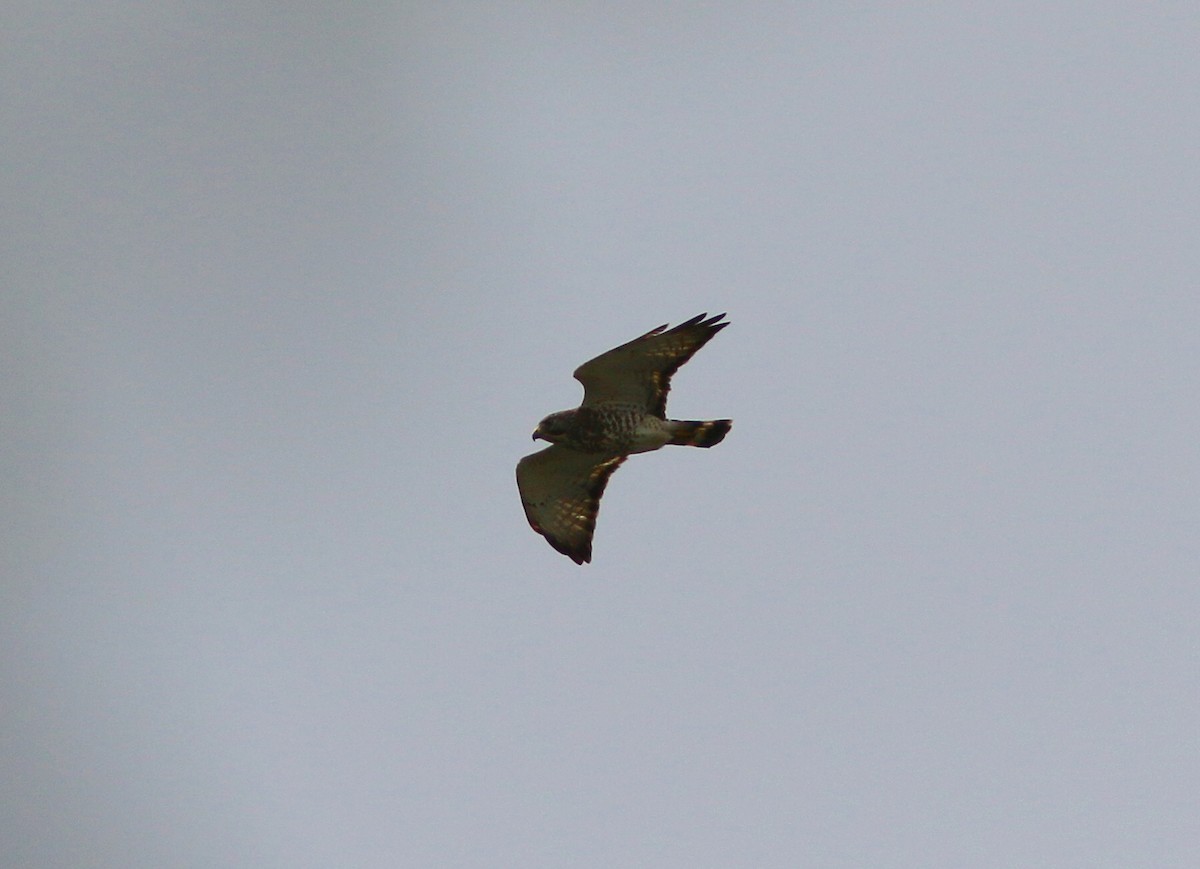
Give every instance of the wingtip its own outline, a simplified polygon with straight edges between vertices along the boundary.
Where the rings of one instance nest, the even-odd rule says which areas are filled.
[[[592,549],[590,540],[582,545],[565,552],[576,564],[581,565],[586,563],[590,563],[592,556]]]
[[[576,565],[582,565],[591,561],[591,551],[590,547],[582,548],[573,548],[561,545],[547,537],[547,539],[555,549],[572,560]]]
[[[724,312],[709,316],[707,312],[703,312],[680,324],[680,327],[693,326],[693,325],[712,326],[720,321],[728,315]],[[723,326],[728,324],[719,324]]]
[[[539,525],[530,520],[530,524],[537,533],[541,535],[551,547],[559,553],[569,558],[575,563],[579,565],[590,563],[592,554],[590,544],[583,546],[572,546],[565,542],[555,538]]]
[[[661,334],[666,331],[674,332],[696,326],[707,327],[714,332],[730,324],[720,321],[727,316],[725,312],[709,317],[708,312],[703,312],[672,327],[667,323],[656,327],[640,337],[644,339]]]

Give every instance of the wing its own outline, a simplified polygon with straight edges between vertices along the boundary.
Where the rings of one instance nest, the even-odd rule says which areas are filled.
[[[665,324],[625,344],[599,355],[580,366],[573,375],[584,385],[585,395],[582,406],[592,406],[612,402],[635,405],[656,416],[664,417],[671,376],[719,331],[729,324],[721,321],[724,313],[705,320],[706,314],[701,314],[669,330]]]
[[[591,561],[591,545],[600,499],[610,476],[624,460],[624,456],[609,457],[581,452],[557,445],[552,446],[521,459],[516,468],[517,483],[526,516],[532,528],[545,537],[551,546],[579,564]]]

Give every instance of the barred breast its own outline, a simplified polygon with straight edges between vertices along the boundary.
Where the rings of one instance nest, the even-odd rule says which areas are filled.
[[[579,408],[574,421],[575,425],[571,433],[572,446],[587,452],[604,453],[616,455],[657,449],[669,439],[662,420],[645,414],[642,409],[629,405],[612,404],[596,408]]]

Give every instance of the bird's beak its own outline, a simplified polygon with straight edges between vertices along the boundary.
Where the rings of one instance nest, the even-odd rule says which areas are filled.
[[[542,437],[539,432],[535,430],[532,435],[532,440],[544,439]]]

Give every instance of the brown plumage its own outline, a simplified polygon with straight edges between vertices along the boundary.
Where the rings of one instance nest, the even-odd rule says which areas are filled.
[[[600,499],[610,476],[630,454],[655,450],[669,444],[708,448],[721,442],[732,426],[732,420],[682,421],[666,419],[666,402],[672,375],[728,323],[720,322],[725,314],[707,318],[702,314],[668,330],[666,324],[584,363],[574,373],[586,391],[580,408],[553,413],[540,422],[532,437],[549,441],[552,446],[523,458],[517,465],[517,482],[527,519],[534,530],[546,537],[551,546],[581,564],[591,560],[591,545]]]

